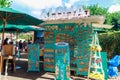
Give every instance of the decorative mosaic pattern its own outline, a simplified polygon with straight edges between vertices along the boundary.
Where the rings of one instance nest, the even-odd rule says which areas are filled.
[[[56,73],[55,77],[56,75],[55,79],[58,80],[62,79],[63,80],[70,80],[70,56],[69,45],[65,45],[68,43],[63,43],[59,42],[61,43],[56,44],[55,51],[55,75]]]
[[[76,28],[76,34],[75,32],[76,39],[75,37],[77,44],[77,46],[75,48],[75,54],[77,67],[76,70],[76,74],[79,75],[87,75],[88,74],[88,70],[89,62],[90,54],[89,45],[90,45],[92,41],[92,37],[93,29],[91,25],[87,26],[84,26],[84,24],[81,24],[80,26]]]
[[[45,26],[46,30],[44,34],[45,43],[44,56],[44,69],[45,71],[49,71],[54,72],[55,70],[55,69],[54,63],[55,65],[54,61],[55,63],[54,58],[54,49],[55,37],[55,33],[54,28],[56,29],[58,27],[53,27],[55,28],[49,26]]]
[[[39,63],[40,59],[39,60],[40,53],[40,49],[38,44],[29,44],[28,47],[28,70],[26,71],[40,71],[40,67]]]

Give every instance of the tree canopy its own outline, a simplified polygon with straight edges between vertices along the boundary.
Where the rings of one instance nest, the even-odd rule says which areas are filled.
[[[11,6],[11,2],[13,1],[7,0],[0,0],[0,7],[10,7]]]
[[[107,13],[107,9],[105,8],[103,8],[99,7],[97,4],[92,6],[88,6],[85,8],[90,10],[90,14],[93,15],[106,15]]]
[[[120,12],[109,13],[107,8],[103,8],[99,7],[97,4],[92,6],[87,6],[86,9],[90,10],[90,14],[93,15],[102,15],[106,17],[105,24],[113,25],[112,31],[113,30],[120,30]]]
[[[114,25],[113,29],[116,30],[120,30],[120,12],[114,12],[116,13],[112,13],[111,17],[112,19],[111,20],[111,24]]]

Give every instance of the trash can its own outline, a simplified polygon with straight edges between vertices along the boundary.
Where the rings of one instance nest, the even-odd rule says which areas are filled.
[[[55,44],[55,80],[70,80],[70,55],[69,44],[64,42],[59,42]]]

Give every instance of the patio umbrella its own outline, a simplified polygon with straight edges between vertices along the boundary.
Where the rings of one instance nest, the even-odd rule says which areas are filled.
[[[29,25],[12,25],[8,24],[4,29],[5,29],[5,32],[10,32],[14,33],[12,32],[16,33],[16,39],[17,37],[19,32],[26,32],[33,31],[37,31],[39,30],[38,29],[33,27]],[[1,33],[3,28],[1,25],[0,28]],[[40,30],[39,31],[40,31],[44,30],[42,29]]]
[[[13,25],[9,24],[5,26],[7,27],[3,28],[5,29],[5,32],[16,32],[18,29],[19,32],[23,32],[36,31],[37,29],[29,25]],[[0,31],[2,31],[3,27],[1,25],[0,27]]]
[[[4,32],[6,24],[10,24],[21,25],[37,25],[43,22],[43,21],[29,15],[15,10],[11,8],[5,7],[1,8],[0,9],[0,24],[3,25],[2,39],[2,43],[3,43],[4,37]]]
[[[33,26],[23,25],[8,25],[4,28],[5,32],[17,32],[15,31],[22,32],[26,32],[33,31],[37,31],[37,29],[32,27]],[[0,27],[0,31],[2,32],[3,31],[3,27],[1,25]]]

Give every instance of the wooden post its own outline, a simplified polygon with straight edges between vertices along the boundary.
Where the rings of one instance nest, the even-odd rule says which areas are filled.
[[[2,55],[0,55],[0,72],[2,72],[2,67],[3,69],[2,65],[3,67],[3,62]]]
[[[3,45],[4,41],[4,35],[5,27],[7,23],[6,18],[3,18],[3,27],[2,36],[2,40],[1,44]]]

